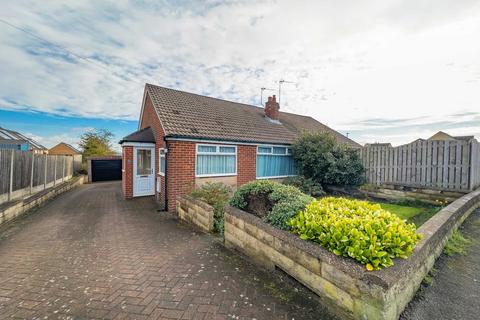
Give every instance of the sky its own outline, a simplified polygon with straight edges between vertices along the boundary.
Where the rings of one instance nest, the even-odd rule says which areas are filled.
[[[474,135],[480,139],[480,1],[417,0],[273,1],[151,1],[147,0],[115,1],[0,1],[0,126],[20,131],[49,147],[61,141],[76,144],[81,133],[96,128],[106,128],[115,133],[115,142],[137,128],[144,86],[146,82],[182,90],[260,106],[260,87],[270,88],[263,95],[278,94],[278,80],[292,81],[282,86],[280,110],[309,115],[361,143],[388,142],[397,145],[428,137],[440,130],[455,135]]]

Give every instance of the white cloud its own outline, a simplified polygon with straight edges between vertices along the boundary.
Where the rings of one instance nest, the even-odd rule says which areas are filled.
[[[38,135],[28,132],[25,135],[41,144],[47,148],[50,148],[58,144],[60,141],[63,142],[70,144],[78,149],[78,145],[79,137],[75,135],[69,133],[65,133],[57,135],[53,135],[43,136],[36,134]]]
[[[95,130],[95,128],[85,127],[75,127],[70,130],[66,132],[60,134],[52,135],[42,135],[34,134],[30,132],[26,132],[25,135],[41,144],[47,148],[51,148],[61,142],[67,143],[78,149],[80,149],[78,144],[80,140],[80,136],[85,132]],[[116,153],[121,153],[121,148],[119,144],[112,142],[111,146]]]
[[[413,125],[423,126],[444,121],[446,127],[466,121],[473,134],[478,134],[480,125],[478,115],[470,115],[463,120],[455,115],[477,112],[480,104],[480,4],[476,1],[368,1],[209,1],[205,4],[146,1],[123,1],[107,2],[13,1],[3,5],[1,18],[85,57],[89,57],[96,63],[89,63],[6,25],[0,27],[0,107],[10,109],[24,108],[61,114],[137,120],[144,81],[243,102],[258,103],[261,86],[277,88],[276,81],[283,78],[297,83],[283,86],[282,110],[308,114],[343,132],[352,132],[352,136],[362,142],[392,139],[399,143],[408,142],[425,133]],[[366,123],[368,119],[385,119],[385,125]],[[390,130],[386,132],[371,130],[379,127]]]

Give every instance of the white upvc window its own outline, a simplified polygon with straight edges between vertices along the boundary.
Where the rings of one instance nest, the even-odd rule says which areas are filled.
[[[196,177],[232,176],[237,175],[237,147],[234,145],[224,145],[202,144],[196,144],[196,160],[195,167]]]
[[[166,149],[161,148],[160,150],[159,148],[159,175],[163,176],[165,175],[166,167]]]
[[[256,174],[257,179],[282,178],[291,176],[295,176],[297,172],[290,147],[284,146],[275,146],[261,145],[257,147]]]

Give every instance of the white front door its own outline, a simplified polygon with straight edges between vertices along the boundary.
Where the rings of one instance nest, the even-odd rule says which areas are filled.
[[[155,181],[154,166],[155,162],[154,157],[155,155],[153,147],[134,147],[134,163],[133,192],[133,196],[140,196],[155,195]]]

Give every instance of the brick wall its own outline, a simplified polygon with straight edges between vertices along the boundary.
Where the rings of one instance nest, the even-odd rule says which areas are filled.
[[[185,141],[169,141],[167,158],[168,164],[168,211],[175,211],[175,202],[178,196],[182,196],[187,194],[191,191],[195,184],[195,163],[196,143]],[[256,179],[256,146],[242,145],[237,145],[237,186],[247,183]]]
[[[254,180],[256,179],[256,146],[246,145],[239,145],[237,148],[237,185],[239,186]]]
[[[159,170],[159,148],[166,148],[166,144],[164,140],[164,132],[157,114],[152,103],[150,96],[147,94],[146,96],[142,119],[141,120],[140,129],[151,127],[154,132],[156,138],[155,151],[155,165],[154,169],[156,180],[160,178],[161,187],[161,191],[159,194],[157,191],[157,186],[155,183],[155,194],[157,199],[160,203],[160,207],[164,207],[166,198],[165,195],[165,177],[158,174]]]
[[[122,149],[122,159],[123,157],[122,166],[122,188],[123,194],[125,198],[129,199],[133,197],[133,146],[124,146]]]
[[[167,158],[168,166],[167,177],[168,207],[168,211],[175,211],[177,197],[183,195],[188,194],[194,186],[195,180],[195,143],[186,141],[168,141],[168,148]]]

